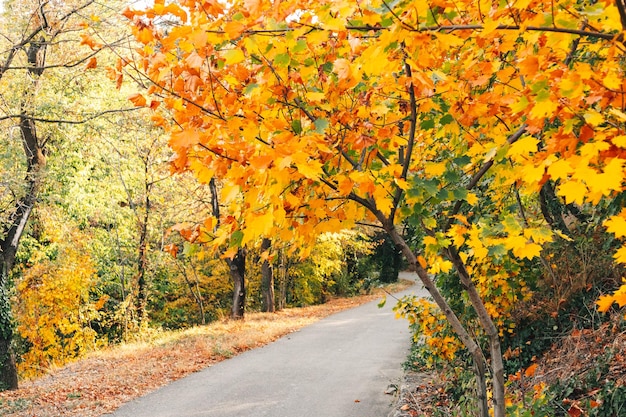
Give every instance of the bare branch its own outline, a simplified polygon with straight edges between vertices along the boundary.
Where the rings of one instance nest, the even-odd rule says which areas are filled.
[[[58,124],[69,124],[74,125],[83,124],[98,118],[107,114],[120,113],[134,111],[141,109],[141,107],[132,107],[134,108],[115,109],[107,110],[92,114],[87,116],[82,119],[78,120],[56,119],[52,119],[33,116],[28,116],[28,119],[36,122]],[[6,116],[0,117],[0,121],[11,119],[18,119],[24,115],[8,115]]]

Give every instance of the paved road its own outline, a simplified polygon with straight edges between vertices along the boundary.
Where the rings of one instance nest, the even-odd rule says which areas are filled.
[[[117,417],[371,417],[386,417],[390,410],[395,397],[384,393],[389,384],[398,384],[402,375],[401,363],[405,360],[411,342],[406,320],[396,320],[391,309],[394,304],[391,299],[382,310],[374,302],[331,316],[262,348],[249,351],[180,380],[127,404],[110,416]]]

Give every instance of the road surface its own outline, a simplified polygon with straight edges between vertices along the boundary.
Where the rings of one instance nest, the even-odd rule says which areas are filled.
[[[395,319],[392,309],[395,301],[388,296],[387,306],[379,310],[376,301],[333,315],[264,347],[252,350],[184,378],[125,405],[109,416],[116,417],[352,417],[386,417],[396,397],[384,393],[390,384],[398,384],[402,376],[402,364],[406,358],[411,343],[407,321]],[[416,291],[416,286],[405,292]]]

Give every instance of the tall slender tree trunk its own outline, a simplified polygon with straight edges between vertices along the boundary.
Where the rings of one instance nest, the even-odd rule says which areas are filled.
[[[146,317],[147,302],[148,296],[147,280],[148,258],[148,224],[150,217],[151,202],[150,199],[151,184],[148,180],[148,162],[144,160],[145,166],[145,190],[143,219],[139,219],[139,232],[140,230],[138,253],[137,295],[136,304],[139,325],[142,325]]]
[[[266,257],[261,267],[261,278],[262,300],[262,312],[275,312],[274,282],[273,269],[270,262]],[[269,250],[271,246],[271,240],[267,238],[263,238],[261,245],[261,251],[264,252]]]
[[[0,389],[18,389],[18,382],[15,355],[12,347],[13,331],[13,326],[8,287],[10,273],[13,268],[20,240],[24,232],[40,190],[46,161],[43,150],[43,142],[38,138],[35,122],[29,114],[29,109],[41,75],[44,71],[46,42],[42,39],[32,41],[27,52],[28,71],[31,82],[30,87],[24,90],[19,121],[19,127],[27,165],[25,194],[16,201],[14,210],[4,228],[0,245],[0,257],[2,271],[0,277]]]
[[[487,399],[486,378],[486,370],[485,359],[481,348],[465,328],[451,308],[449,304],[437,288],[427,272],[420,264],[415,254],[404,239],[398,232],[392,223],[381,215],[379,219],[383,221],[384,228],[388,232],[396,246],[401,249],[411,269],[415,271],[426,289],[445,316],[447,320],[465,347],[471,355],[474,363],[474,371],[477,381],[477,391],[478,395],[477,402],[480,417],[489,417],[489,407]],[[496,414],[497,417],[504,417],[504,414]],[[496,382],[494,377],[494,387]]]
[[[233,300],[231,314],[231,319],[243,319],[245,311],[245,300],[246,296],[245,281],[245,268],[246,252],[245,248],[239,248],[235,256],[231,259],[226,260],[230,270],[231,279],[233,280]],[[217,186],[215,178],[212,178],[209,183],[211,194],[212,215],[217,219],[219,225],[220,217],[220,208],[219,204]]]
[[[233,301],[231,313],[231,319],[243,319],[245,311],[245,299],[246,295],[245,284],[245,264],[246,256],[245,249],[240,248],[234,258],[227,260],[230,270],[231,277],[233,281]]]
[[[450,246],[446,251],[448,257],[454,265],[461,282],[465,288],[471,303],[477,315],[482,328],[486,332],[489,339],[492,377],[493,401],[494,415],[500,417],[504,417],[505,413],[505,406],[504,369],[503,360],[500,343],[499,332],[488,312],[480,296],[476,287],[471,279],[463,261],[454,247]]]
[[[5,252],[2,252],[2,274],[0,277],[0,390],[13,389],[18,389],[18,379],[14,352],[12,348],[13,330],[12,316],[10,302],[7,289],[8,273],[11,268],[8,265]]]
[[[287,262],[286,255],[284,249],[279,250],[278,280],[279,290],[279,294],[277,302],[277,310],[281,310],[285,308],[286,303],[287,281]]]

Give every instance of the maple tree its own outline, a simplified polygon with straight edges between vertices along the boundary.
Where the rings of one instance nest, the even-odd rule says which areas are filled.
[[[228,244],[231,257],[242,247],[266,237],[278,237],[283,241],[309,241],[321,233],[354,226],[356,222],[373,222],[386,231],[414,269],[475,362],[481,416],[489,415],[485,374],[490,367],[494,415],[504,416],[504,376],[496,310],[485,301],[485,288],[507,285],[494,268],[508,278],[524,281],[499,267],[504,260],[539,258],[544,244],[565,237],[550,221],[528,210],[527,203],[541,194],[575,206],[595,205],[614,198],[623,191],[626,144],[623,63],[626,10],[623,0],[594,2],[521,0],[512,2],[434,0],[430,1],[301,1],[265,2],[250,0],[229,2],[187,0],[174,3],[157,2],[147,10],[126,10],[137,39],[143,46],[133,63],[152,84],[146,94],[131,97],[136,106],[165,107],[172,118],[155,113],[154,122],[171,133],[170,145],[176,153],[173,169],[192,172],[203,183],[221,179],[220,201],[226,207],[219,219],[209,217],[194,235],[194,240],[215,248]],[[454,271],[489,342],[488,356],[455,314],[429,275]],[[404,221],[424,232],[424,252],[412,249],[396,227]],[[626,210],[606,219],[605,227],[619,238],[626,236]],[[624,305],[623,289],[600,300],[602,311],[615,302]],[[617,262],[626,261],[626,246],[615,253]],[[116,71],[119,76],[130,60],[121,60]]]

